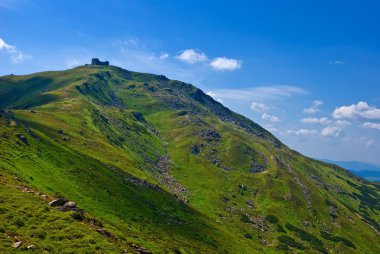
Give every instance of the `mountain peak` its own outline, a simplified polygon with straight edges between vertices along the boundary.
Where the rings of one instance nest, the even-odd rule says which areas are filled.
[[[380,185],[357,177],[340,167],[310,159],[288,148],[269,132],[254,122],[230,110],[193,85],[158,75],[135,72],[109,65],[100,67],[96,64],[82,66],[64,71],[39,73],[22,76],[5,76],[0,78],[0,117],[1,123],[0,148],[3,152],[0,166],[4,171],[3,177],[17,176],[29,189],[75,202],[75,209],[82,209],[74,217],[85,222],[101,221],[101,236],[110,238],[114,244],[103,246],[102,251],[129,249],[136,250],[132,246],[144,246],[144,250],[160,253],[169,251],[179,253],[245,253],[276,252],[282,250],[313,253],[327,253],[333,251],[345,253],[375,253],[380,251],[378,236],[380,229],[379,211]],[[30,237],[29,233],[18,230],[20,237]],[[45,240],[32,238],[43,246]],[[5,233],[14,226],[5,224]],[[63,212],[74,212],[65,206]]]

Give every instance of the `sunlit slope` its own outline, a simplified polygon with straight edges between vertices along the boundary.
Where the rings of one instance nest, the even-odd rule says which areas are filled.
[[[25,76],[5,76],[0,78],[1,131],[0,136],[1,161],[0,168],[9,175],[16,175],[28,185],[51,196],[61,196],[74,201],[91,216],[109,226],[119,246],[135,244],[155,253],[270,253],[298,251],[308,253],[380,253],[379,229],[380,185],[363,180],[336,166],[312,160],[289,149],[266,130],[246,118],[231,111],[192,85],[155,75],[131,72],[115,67],[82,66],[67,71],[39,73]]]

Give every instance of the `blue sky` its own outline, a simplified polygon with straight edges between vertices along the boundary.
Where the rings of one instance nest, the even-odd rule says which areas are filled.
[[[194,84],[225,105],[257,122],[272,132],[290,147],[312,157],[336,160],[357,160],[380,164],[380,77],[380,1],[351,0],[309,1],[301,0],[253,1],[149,1],[145,0],[125,1],[58,1],[0,0],[0,75],[11,74],[23,74],[47,70],[62,70],[89,62],[93,56],[130,70],[163,74],[173,79],[179,79]]]

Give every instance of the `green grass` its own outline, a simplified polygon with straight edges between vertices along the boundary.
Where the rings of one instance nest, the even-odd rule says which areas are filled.
[[[0,229],[4,242],[1,252],[11,252],[9,233],[16,232],[21,239],[49,252],[54,252],[48,247],[58,245],[62,253],[73,251],[75,245],[84,252],[120,253],[124,249],[132,250],[131,244],[136,244],[157,253],[275,253],[292,249],[307,253],[325,253],[332,251],[343,253],[379,253],[380,247],[377,234],[368,224],[376,228],[379,223],[379,185],[361,179],[338,167],[309,159],[289,149],[263,128],[226,108],[193,86],[179,81],[168,80],[156,75],[131,72],[113,66],[107,67],[82,66],[67,71],[39,73],[25,76],[6,76],[0,78],[0,118],[0,172],[5,180],[17,177],[18,181],[1,189],[4,202],[0,204],[0,215],[6,219]],[[63,213],[48,207],[45,201],[32,194],[17,191],[16,184],[26,185],[51,197],[62,196],[77,203],[85,212],[84,217],[74,213]],[[93,218],[115,237],[112,241],[89,226]],[[60,223],[56,228],[43,227],[53,218]],[[253,165],[262,166],[263,172],[251,173]],[[330,217],[330,206],[338,211],[333,222]],[[191,152],[193,145],[201,148],[198,155]],[[17,137],[20,133],[28,139],[27,145]],[[331,234],[323,233],[326,227],[330,228]],[[29,201],[37,205],[25,206]]]

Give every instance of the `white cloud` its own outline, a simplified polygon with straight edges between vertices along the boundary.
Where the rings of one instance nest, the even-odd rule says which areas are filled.
[[[212,93],[214,92],[208,91],[206,94],[213,98],[215,100],[221,103],[223,103],[223,100],[217,97],[216,94]]]
[[[159,56],[161,57],[158,57],[162,60],[168,59],[169,58],[169,54],[164,52]]]
[[[254,102],[252,102],[250,106],[251,110],[257,112],[264,112],[269,110],[269,107],[266,105],[262,103]]]
[[[363,125],[364,128],[371,128],[380,130],[380,123],[365,122]]]
[[[329,64],[334,65],[338,65],[345,64],[345,62],[340,60],[333,60],[335,61],[330,61]]]
[[[208,58],[207,58],[206,54],[198,50],[194,49],[185,49],[187,50],[183,50],[180,55],[175,56],[175,58],[187,63],[192,64],[200,62],[204,62],[207,61]]]
[[[343,126],[347,126],[351,125],[351,122],[350,122],[346,120],[337,120],[334,122],[336,125]]]
[[[261,117],[261,119],[269,121],[273,123],[278,122],[282,121],[277,117],[273,115],[270,115],[266,113],[263,113]]]
[[[31,55],[25,54],[21,51],[17,50],[16,46],[7,44],[4,40],[0,38],[0,51],[3,51],[7,53],[10,57],[12,62],[15,63],[21,63],[25,60],[27,59],[31,59],[32,57]]]
[[[312,103],[311,107],[307,108],[306,108],[302,111],[307,114],[314,114],[318,112],[320,112],[320,111],[319,107],[324,104],[323,101],[319,100],[314,100]]]
[[[316,118],[308,117],[309,118],[304,118],[300,120],[302,123],[311,124],[319,124],[326,125],[332,122],[327,118],[325,117],[320,118]]]
[[[220,57],[213,59],[210,64],[210,65],[214,70],[221,71],[232,71],[241,68],[241,61],[234,59],[229,59],[225,57]]]
[[[288,130],[286,133],[293,135],[300,136],[314,136],[318,134],[318,131],[317,130],[301,129],[299,130]]]
[[[269,125],[264,125],[263,127],[270,132],[274,132],[282,134],[281,133],[281,131],[276,128],[271,124],[267,124]]]
[[[328,126],[324,128],[323,128],[321,132],[321,135],[325,137],[339,137],[341,134],[342,128],[335,126]]]
[[[361,101],[356,104],[353,104],[349,106],[343,106],[336,108],[332,114],[334,118],[339,119],[360,117],[363,118],[375,120],[376,119],[380,119],[380,109],[379,109],[375,107],[369,106],[367,102],[366,102]]]
[[[366,145],[364,146],[371,147],[372,147],[376,145],[376,141],[373,139],[372,139],[365,137],[361,137],[360,142],[364,143]]]
[[[213,91],[219,98],[243,101],[253,101],[251,100],[259,101],[276,100],[284,98],[289,98],[298,95],[307,94],[307,91],[299,87],[294,86],[282,85],[274,85],[270,86],[261,86],[253,87],[238,89],[217,89]]]
[[[69,59],[71,60],[67,60],[66,63],[69,68],[72,68],[80,65],[81,64],[79,60],[75,59]]]

